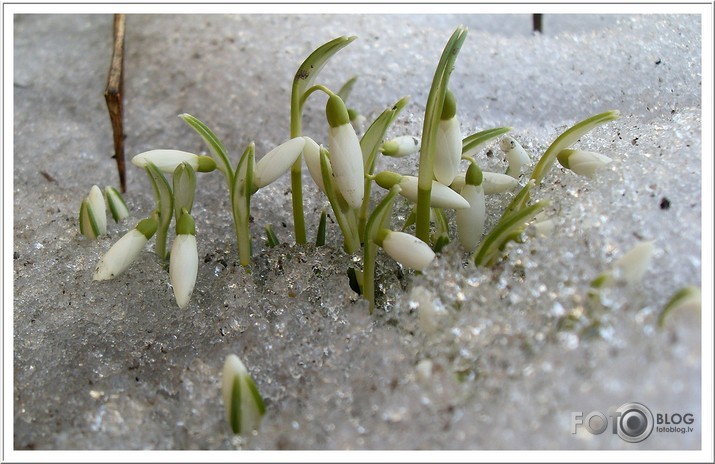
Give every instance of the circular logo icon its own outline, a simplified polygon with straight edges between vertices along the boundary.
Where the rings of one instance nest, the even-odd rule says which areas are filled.
[[[651,434],[654,427],[654,418],[652,412],[643,404],[633,402],[621,405],[616,412],[619,413],[617,421],[617,433],[622,440],[632,443],[637,443],[645,440]]]

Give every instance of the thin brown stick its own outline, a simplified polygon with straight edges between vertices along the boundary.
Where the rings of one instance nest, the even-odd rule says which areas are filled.
[[[533,14],[533,32],[543,33],[541,32],[543,32],[542,15],[543,14]]]
[[[114,14],[114,38],[113,53],[107,83],[104,94],[107,105],[112,126],[114,147],[116,162],[120,180],[121,191],[126,193],[126,178],[124,152],[123,109],[123,71],[124,65],[123,61],[124,53],[125,21],[125,14]]]

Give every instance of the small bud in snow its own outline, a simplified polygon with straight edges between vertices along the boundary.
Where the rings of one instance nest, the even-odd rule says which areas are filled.
[[[119,275],[125,271],[137,257],[148,241],[154,234],[158,227],[158,222],[153,218],[148,218],[139,222],[136,227],[128,232],[114,244],[100,260],[94,272],[93,280],[109,280]]]
[[[402,265],[420,271],[424,270],[432,261],[436,255],[426,243],[414,236],[403,232],[398,232],[387,229],[382,229],[376,235],[375,242],[385,250],[385,252]]]
[[[184,210],[177,222],[176,229],[177,234],[172,245],[169,270],[170,274],[170,279],[178,306],[183,309],[188,303],[194,288],[198,271],[198,257],[194,221],[190,214]]]
[[[105,191],[106,202],[115,222],[119,222],[129,216],[129,210],[120,193],[114,187],[106,186]]]
[[[225,359],[222,375],[222,394],[226,418],[234,434],[248,434],[259,429],[262,418],[265,413],[265,404],[253,380],[241,360],[236,355],[232,354]]]
[[[508,168],[506,174],[517,179],[519,177],[522,171],[523,167],[531,163],[531,159],[521,145],[513,138],[507,135],[502,138],[500,142],[500,147],[505,154],[508,165]]]
[[[306,143],[304,137],[296,137],[280,145],[269,152],[256,163],[253,176],[253,185],[257,188],[261,188],[273,182],[290,169],[302,152]]]
[[[564,149],[557,156],[559,163],[564,167],[571,170],[577,174],[591,178],[600,169],[613,161],[610,158],[596,153],[582,150]]]
[[[101,191],[98,186],[94,185],[91,189],[88,195],[83,201],[80,208],[79,223],[80,233],[86,237],[93,239],[106,233],[106,210],[105,201]]]
[[[470,206],[469,208],[456,210],[456,219],[458,235],[461,244],[466,250],[471,251],[476,247],[483,234],[485,225],[486,217],[485,195],[482,185],[482,175],[481,171],[477,165],[471,164],[466,174],[467,183],[461,189],[461,196],[467,200]]]
[[[651,263],[652,257],[655,251],[654,241],[641,241],[614,263],[614,275],[618,278],[623,279],[628,285],[634,285],[640,282]]]
[[[504,174],[482,171],[483,179],[482,185],[484,189],[484,193],[487,195],[503,193],[512,190],[518,186],[518,180],[508,175]],[[465,174],[461,173],[456,176],[450,187],[452,189],[457,192],[460,192],[465,183]]]

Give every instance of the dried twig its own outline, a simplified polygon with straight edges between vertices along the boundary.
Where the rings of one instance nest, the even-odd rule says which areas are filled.
[[[121,192],[126,192],[126,179],[124,153],[123,108],[123,67],[125,24],[125,14],[115,14],[114,19],[114,41],[113,52],[109,74],[104,94],[107,104],[112,125],[115,157],[120,181]]]

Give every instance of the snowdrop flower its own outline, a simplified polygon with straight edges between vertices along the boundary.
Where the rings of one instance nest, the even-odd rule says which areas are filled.
[[[418,178],[414,176],[405,176],[389,171],[382,171],[376,175],[374,179],[382,188],[389,189],[394,185],[399,184],[401,188],[400,194],[409,200],[416,203],[418,194]],[[438,208],[461,209],[470,207],[469,202],[456,192],[448,187],[436,181],[432,181],[431,206]]]
[[[422,271],[432,262],[435,257],[435,253],[426,243],[414,236],[403,232],[399,232],[386,229],[382,229],[376,234],[375,243],[383,248],[387,254],[401,264],[407,267],[418,271]]]
[[[460,193],[470,204],[469,209],[460,209],[456,211],[456,219],[458,236],[461,244],[466,250],[471,251],[474,249],[481,238],[484,231],[486,216],[485,196],[483,186],[483,177],[480,168],[475,164],[471,164],[466,174],[466,183],[462,188]]]
[[[322,176],[320,156],[320,147],[311,137],[303,137],[305,140],[305,145],[303,153],[306,164],[311,177],[321,192],[326,193]],[[331,172],[333,168],[329,166]]]
[[[654,241],[641,241],[614,263],[614,274],[630,285],[638,284],[642,279],[650,264],[655,250]]]
[[[354,129],[350,122],[347,109],[342,99],[336,95],[331,95],[328,100],[326,107],[326,115],[330,127],[328,133],[328,142],[331,159],[331,163],[336,186],[348,204],[353,208],[360,208],[364,195],[364,176],[363,157],[359,141]]]
[[[505,154],[508,165],[508,168],[506,174],[517,179],[520,175],[523,167],[531,163],[531,159],[521,145],[514,139],[510,136],[504,136],[500,142],[500,147]]]
[[[265,404],[253,380],[241,360],[236,355],[232,354],[225,359],[222,375],[222,393],[226,418],[235,434],[248,434],[259,429],[262,418],[265,413]]]
[[[177,223],[176,230],[177,234],[172,245],[170,260],[170,280],[173,288],[176,301],[179,307],[183,309],[188,303],[194,288],[198,270],[198,260],[197,247],[195,235],[195,224],[193,219],[189,213],[184,209]]]
[[[571,170],[577,174],[592,178],[599,169],[612,162],[611,158],[605,156],[597,153],[587,151],[570,149],[563,149],[557,156],[559,163],[564,167]]]
[[[255,165],[253,177],[253,184],[255,188],[261,188],[273,182],[290,169],[302,152],[306,142],[303,137],[295,137],[273,149],[268,153]]]
[[[435,179],[439,182],[445,185],[450,185],[457,174],[462,153],[462,140],[459,120],[456,116],[456,99],[453,93],[448,90],[445,99],[437,132],[436,143],[436,150],[433,169]]]
[[[200,156],[190,153],[178,150],[168,149],[158,149],[140,153],[132,158],[132,163],[137,166],[144,168],[150,162],[154,164],[160,171],[171,174],[183,162],[189,163],[194,170],[198,172],[209,172],[216,169],[216,162],[209,156]]]
[[[108,185],[105,189],[106,202],[115,222],[119,222],[129,216],[129,210],[120,193],[114,188]]]
[[[94,185],[91,189],[88,195],[83,201],[80,208],[79,223],[81,234],[88,238],[93,239],[106,233],[106,208],[104,198],[102,193],[98,186]]]
[[[483,179],[482,185],[484,190],[485,195],[497,194],[507,192],[512,190],[519,185],[518,180],[508,175],[504,174],[485,171],[482,171]],[[456,191],[460,192],[465,183],[465,173],[459,173],[449,187]]]
[[[149,239],[154,235],[158,227],[158,221],[153,218],[148,218],[139,222],[135,227],[127,233],[114,244],[100,260],[94,272],[93,280],[107,280],[112,279],[125,271],[137,257],[144,247]]]
[[[401,136],[390,140],[384,143],[381,148],[382,155],[399,158],[411,155],[419,151],[421,142],[419,138],[407,135],[408,136]]]

